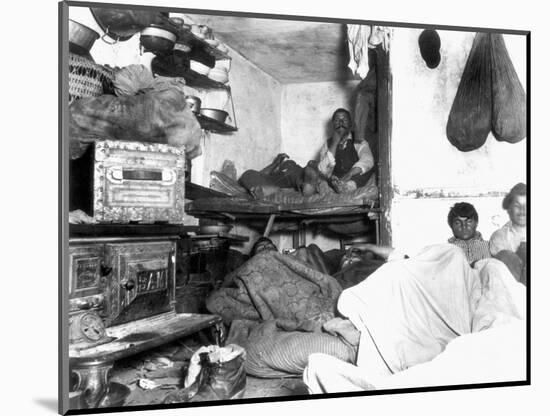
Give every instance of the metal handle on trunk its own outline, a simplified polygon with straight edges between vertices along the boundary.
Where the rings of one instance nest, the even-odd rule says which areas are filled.
[[[160,170],[136,169],[126,169],[120,166],[116,167],[112,167],[108,169],[108,177],[111,182],[122,184],[125,181],[148,181],[161,182],[165,185],[172,185],[177,180],[177,173],[172,169],[167,168]]]

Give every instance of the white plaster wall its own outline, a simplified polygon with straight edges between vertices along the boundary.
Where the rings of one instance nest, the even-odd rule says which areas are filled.
[[[479,215],[478,231],[482,234],[484,239],[488,240],[493,232],[508,221],[507,213],[501,208],[502,197],[467,197],[463,198],[436,198],[414,199],[401,199],[392,206],[392,226],[394,231],[392,245],[406,250],[411,254],[425,246],[438,243],[444,243],[452,236],[452,232],[447,223],[447,216],[451,206],[457,202],[466,201],[474,205]]]
[[[332,132],[330,122],[334,110],[341,107],[348,109],[353,113],[351,99],[353,91],[359,81],[351,81],[346,83],[336,82],[328,82],[295,84],[285,85],[282,92],[281,147],[282,151],[286,153],[295,161],[302,166],[316,157],[321,146]]]
[[[421,29],[394,29],[391,47],[390,58],[393,81],[393,99],[391,151],[393,184],[396,192],[391,209],[392,240],[394,246],[416,246],[446,240],[450,231],[446,223],[446,215],[451,205],[459,200],[473,203],[480,212],[480,229],[487,239],[496,227],[489,221],[492,217],[502,215],[501,198],[476,198],[481,194],[493,191],[505,193],[517,182],[526,180],[526,139],[516,144],[497,142],[491,133],[482,148],[469,152],[462,152],[451,145],[446,136],[446,126],[448,117],[471,46],[475,33],[468,32],[438,31],[441,38],[441,64],[435,69],[427,68],[419,53],[417,40]],[[506,45],[519,77],[525,88],[526,74],[526,46],[525,37],[516,35],[504,35]],[[459,197],[442,199],[405,197],[408,191],[433,191],[442,189],[445,193],[454,192]]]
[[[220,170],[224,161],[228,159],[234,161],[238,176],[248,169],[260,169],[266,166],[281,150],[281,100],[282,86],[278,81],[263,72],[241,56],[236,51],[230,50],[230,56],[232,57],[229,81],[238,131],[227,135],[223,135],[211,133],[206,136],[204,146],[203,157],[204,161],[200,170],[192,171],[192,180],[207,187],[209,183],[209,174],[211,170]],[[202,100],[205,107],[215,105],[217,96],[209,101],[208,97]],[[232,117],[231,103],[227,102],[225,108]],[[202,163],[198,158],[193,167]],[[220,94],[212,91],[213,95]]]

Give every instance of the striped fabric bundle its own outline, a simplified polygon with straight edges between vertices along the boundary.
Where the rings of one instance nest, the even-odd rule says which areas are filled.
[[[277,327],[277,322],[272,320],[261,323],[249,321],[234,321],[228,341],[235,342],[236,338],[232,338],[233,326],[241,325],[241,331],[243,331],[242,326],[248,326],[244,332],[248,332],[247,339],[239,339],[240,343],[245,345],[247,355],[245,363],[247,374],[257,377],[265,378],[284,377],[294,377],[302,374],[308,362],[309,355],[316,353],[324,353],[338,358],[347,362],[354,362],[356,354],[356,348],[348,344],[338,337],[326,333],[316,332],[301,332],[297,331],[287,332]]]

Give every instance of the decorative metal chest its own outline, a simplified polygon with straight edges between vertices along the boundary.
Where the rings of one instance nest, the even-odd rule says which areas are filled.
[[[70,180],[71,194],[70,209],[81,209],[101,223],[156,223],[160,222],[178,224],[183,223],[185,180],[185,154],[183,149],[163,144],[106,140],[95,142],[81,158],[71,162],[70,169]]]

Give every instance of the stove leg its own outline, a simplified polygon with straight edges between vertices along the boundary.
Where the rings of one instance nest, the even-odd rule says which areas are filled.
[[[78,375],[78,384],[75,389],[83,391],[81,398],[81,403],[84,408],[95,408],[99,407],[101,399],[107,394],[109,383],[109,374],[113,366],[113,362],[104,362],[100,363],[86,364],[72,366],[71,370]]]

